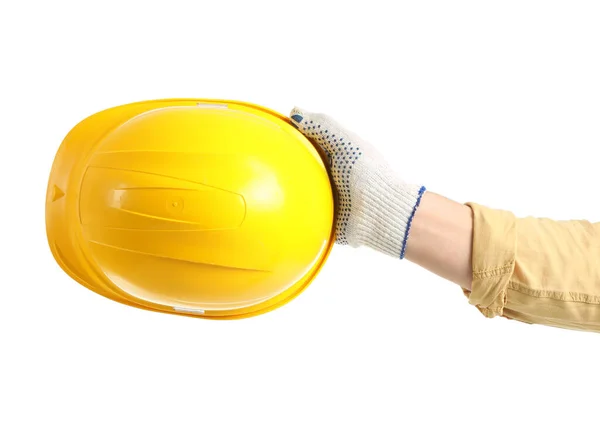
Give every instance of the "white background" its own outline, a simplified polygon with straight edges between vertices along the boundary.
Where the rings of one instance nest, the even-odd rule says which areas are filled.
[[[600,145],[600,6],[594,1],[420,1],[416,2],[340,1],[60,1],[4,1],[0,7],[0,146],[2,279],[0,289],[0,438],[421,438],[454,436],[464,438],[597,437],[600,382],[600,335],[485,318],[466,301],[459,288],[416,267],[366,250],[336,248],[315,283],[297,299],[272,313],[247,320],[218,322],[148,312],[118,304],[85,290],[60,270],[46,244],[44,217],[46,183],[55,152],[69,129],[86,116],[105,108],[134,101],[167,97],[226,98],[250,101],[287,113],[293,105],[331,114],[377,146],[403,177],[462,202],[472,201],[526,215],[599,220],[597,150]]]

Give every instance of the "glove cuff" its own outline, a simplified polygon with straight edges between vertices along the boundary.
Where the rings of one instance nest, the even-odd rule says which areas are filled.
[[[382,172],[363,175],[361,184],[364,192],[360,204],[353,206],[351,217],[352,221],[348,224],[350,234],[353,238],[349,244],[356,247],[364,245],[394,257],[404,258],[412,221],[420,203],[423,194],[427,189],[423,186],[408,184],[400,181],[395,177]]]

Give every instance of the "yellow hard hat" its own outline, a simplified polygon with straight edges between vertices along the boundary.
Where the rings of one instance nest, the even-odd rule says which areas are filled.
[[[332,187],[322,155],[284,116],[255,105],[232,101],[179,99],[141,102],[112,108],[88,117],[71,130],[61,145],[54,162],[49,181],[46,203],[46,221],[48,241],[55,259],[65,272],[88,289],[119,302],[145,309],[208,318],[240,318],[263,313],[283,304],[299,294],[315,277],[327,258],[334,241],[334,200]]]

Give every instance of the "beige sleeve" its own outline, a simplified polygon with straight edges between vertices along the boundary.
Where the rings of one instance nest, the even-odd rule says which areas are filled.
[[[502,316],[524,322],[566,328],[600,332],[600,223],[594,224],[587,221],[558,221],[542,218],[517,218],[510,212],[489,208],[473,203],[468,203],[474,214],[473,259],[473,281],[471,291],[463,290],[470,303],[477,307],[486,317]]]

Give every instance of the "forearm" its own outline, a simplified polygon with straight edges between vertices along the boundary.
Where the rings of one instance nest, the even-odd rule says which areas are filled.
[[[466,289],[471,289],[472,281],[473,214],[470,207],[453,201],[431,192],[426,192],[414,217],[410,231],[410,235],[406,249],[406,258],[426,269]]]

